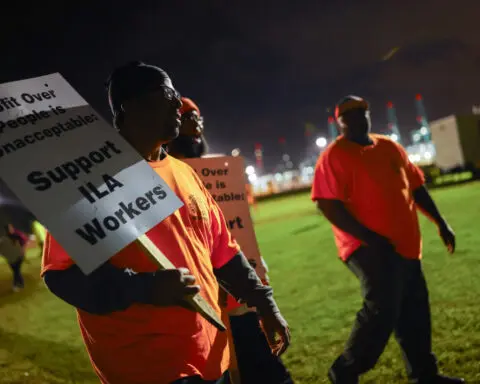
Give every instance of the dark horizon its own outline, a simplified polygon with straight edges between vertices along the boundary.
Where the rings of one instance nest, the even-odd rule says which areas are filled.
[[[257,3],[243,2],[241,6],[228,6],[219,1],[204,3],[185,1],[127,8],[106,2],[89,6],[34,4],[27,13],[10,9],[8,14],[22,17],[6,17],[7,29],[14,37],[3,40],[5,54],[0,77],[1,83],[60,72],[98,112],[110,121],[104,82],[115,67],[131,60],[140,60],[163,67],[170,75],[181,94],[191,98],[199,105],[205,120],[206,135],[213,151],[227,153],[238,146],[248,161],[253,162],[254,143],[263,144],[265,167],[270,170],[282,157],[279,137],[285,137],[287,151],[296,164],[303,158],[308,148],[315,149],[314,136],[308,140],[304,135],[305,123],[313,123],[319,130],[317,135],[327,135],[327,119],[336,101],[348,94],[356,94],[366,98],[372,105],[373,131],[385,130],[387,123],[386,103],[391,100],[395,105],[400,128],[403,135],[417,128],[414,99],[417,93],[423,94],[428,117],[432,120],[455,113],[470,113],[472,105],[480,102],[480,77],[477,73],[480,64],[479,29],[474,29],[480,9],[480,3],[469,0],[454,3],[429,0],[421,2],[406,1],[401,3],[365,1],[360,4],[349,0],[342,2],[263,2],[261,8]]]

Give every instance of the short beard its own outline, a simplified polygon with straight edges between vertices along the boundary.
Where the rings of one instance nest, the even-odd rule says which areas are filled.
[[[168,152],[173,156],[178,155],[182,156],[186,158],[199,158],[206,154],[208,149],[207,144],[203,135],[199,137],[200,143],[196,142],[196,137],[181,135],[179,135],[176,139],[168,143]]]

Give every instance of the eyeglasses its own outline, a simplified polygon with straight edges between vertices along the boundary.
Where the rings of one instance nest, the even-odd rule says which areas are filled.
[[[159,88],[162,90],[163,90],[164,96],[167,100],[171,100],[170,101],[175,99],[180,100],[181,98],[181,94],[180,96],[179,92],[172,88],[165,86],[163,86]]]
[[[134,97],[134,99],[138,105],[145,108],[154,107],[158,106],[161,103],[166,100],[169,101],[180,101],[181,95],[175,89],[165,86],[161,86],[146,92]],[[122,111],[125,111],[123,103],[121,106]]]

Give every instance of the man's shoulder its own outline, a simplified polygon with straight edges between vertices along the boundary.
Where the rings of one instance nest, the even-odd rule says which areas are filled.
[[[176,158],[172,156],[169,156],[170,165],[171,167],[173,172],[178,171],[190,173],[195,173],[195,172],[191,166],[187,163],[186,162]]]
[[[371,137],[375,139],[380,147],[391,149],[390,150],[393,152],[405,152],[405,150],[403,146],[386,135],[376,134],[372,134]]]
[[[186,162],[182,160],[170,156],[169,159],[170,172],[174,175],[177,180],[188,180],[192,181],[202,189],[203,189],[203,183],[200,177],[192,166]],[[191,187],[193,185],[190,183],[186,183]]]
[[[166,173],[173,174],[196,175],[195,171],[190,165],[185,162],[170,155],[163,160],[158,161],[151,164],[155,171],[161,176]]]
[[[398,145],[400,145],[394,141],[390,136],[382,134],[370,134],[370,137],[374,139],[377,143],[394,147]]]
[[[321,157],[326,158],[339,157],[344,155],[348,153],[349,151],[349,144],[347,138],[346,140],[343,136],[336,139],[322,152]]]

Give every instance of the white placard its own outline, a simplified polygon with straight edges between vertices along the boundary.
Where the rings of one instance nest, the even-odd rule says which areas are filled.
[[[184,205],[181,201],[140,155],[109,125],[90,106],[67,82],[59,73],[0,85],[0,176],[23,203],[46,227],[85,273],[90,273],[116,253]]]

